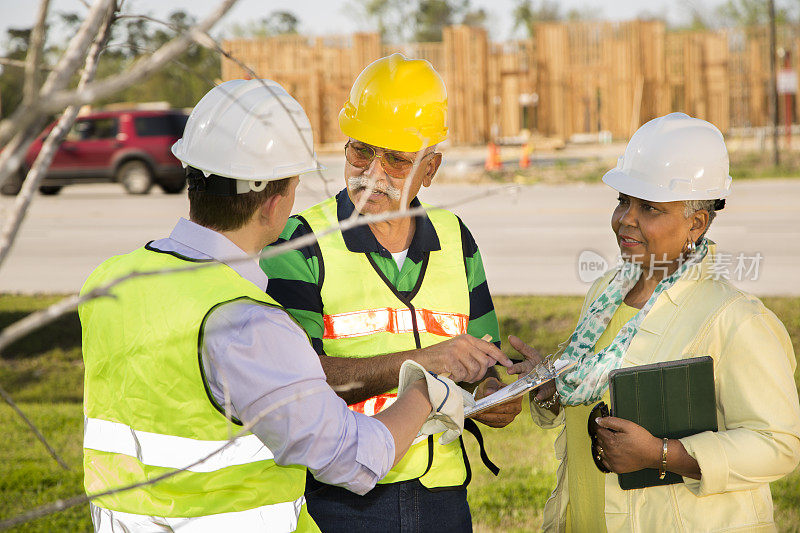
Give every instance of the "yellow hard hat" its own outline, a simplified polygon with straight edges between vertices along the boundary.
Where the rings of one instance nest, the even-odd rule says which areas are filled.
[[[444,81],[427,60],[409,60],[401,54],[396,53],[375,61],[366,67],[355,80],[349,96],[338,116],[341,131],[347,136],[374,146],[400,151],[413,152],[438,143],[446,139],[448,130],[446,126],[447,96]]]

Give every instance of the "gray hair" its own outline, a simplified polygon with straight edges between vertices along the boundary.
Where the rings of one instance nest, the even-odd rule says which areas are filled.
[[[684,200],[684,215],[687,219],[694,213],[700,210],[705,210],[708,212],[709,216],[708,222],[700,238],[701,238],[705,235],[716,216],[715,206],[716,200]]]

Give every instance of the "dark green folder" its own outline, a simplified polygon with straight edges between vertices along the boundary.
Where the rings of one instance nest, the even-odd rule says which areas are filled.
[[[644,427],[656,437],[676,439],[706,431],[717,431],[716,405],[712,357],[700,357],[613,370],[609,374],[609,387],[612,416],[630,420]],[[620,487],[625,490],[683,482],[680,475],[668,471],[664,480],[658,479],[658,469],[644,469],[639,471],[618,475]]]

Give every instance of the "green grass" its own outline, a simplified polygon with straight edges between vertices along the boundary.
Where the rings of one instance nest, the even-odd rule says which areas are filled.
[[[7,405],[0,405],[0,505],[0,520],[14,516],[30,508],[82,494],[81,444],[82,438],[82,367],[77,316],[73,313],[53,325],[18,342],[0,358],[0,383],[44,434],[71,468],[69,472],[62,470]],[[468,493],[476,532],[526,532],[541,528],[543,504],[554,486],[556,462],[552,451],[556,431],[546,431],[534,426],[526,409],[509,427],[500,430],[483,428],[489,455],[502,471],[497,479],[480,464],[474,439],[464,438],[472,461],[473,479]],[[554,350],[573,328],[581,305],[581,297],[496,297],[495,302],[503,335],[516,334],[544,353]],[[800,531],[800,468],[772,485],[776,521],[780,531]],[[86,504],[37,520],[10,530],[16,532],[90,531],[91,527]],[[56,296],[38,297],[0,296],[0,329],[34,310],[56,301]],[[765,298],[764,302],[781,318],[790,333],[796,353],[800,353],[800,298]],[[502,349],[513,352],[505,342]],[[799,374],[794,379],[800,384]]]
[[[744,179],[777,178],[791,178],[800,177],[800,153],[793,151],[782,150],[780,154],[780,165],[774,165],[772,150],[762,151],[735,151],[730,153],[730,163],[731,175],[735,180]]]

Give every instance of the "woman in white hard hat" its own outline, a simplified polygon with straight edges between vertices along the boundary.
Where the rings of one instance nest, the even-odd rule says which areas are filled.
[[[800,410],[793,374],[796,364],[791,341],[781,321],[756,298],[741,291],[715,273],[715,245],[704,236],[730,191],[729,159],[722,135],[711,123],[674,112],[646,123],[634,134],[616,168],[608,172],[602,180],[620,193],[612,218],[612,227],[624,262],[597,280],[587,294],[578,324],[562,356],[576,362],[574,369],[532,397],[531,410],[534,420],[544,428],[564,426],[556,442],[556,453],[561,462],[557,475],[557,487],[545,507],[543,529],[550,531],[774,531],[770,483],[793,471],[800,458]],[[613,369],[707,355],[713,357],[718,429],[678,439],[658,439],[641,426],[620,418],[599,416],[591,408],[601,400],[608,402],[608,374]],[[670,471],[682,476],[683,483],[622,491],[615,475],[647,468],[658,469],[661,477]],[[530,360],[509,371],[526,371],[540,358],[518,338],[511,343]],[[594,421],[594,438],[587,431],[587,420]]]

